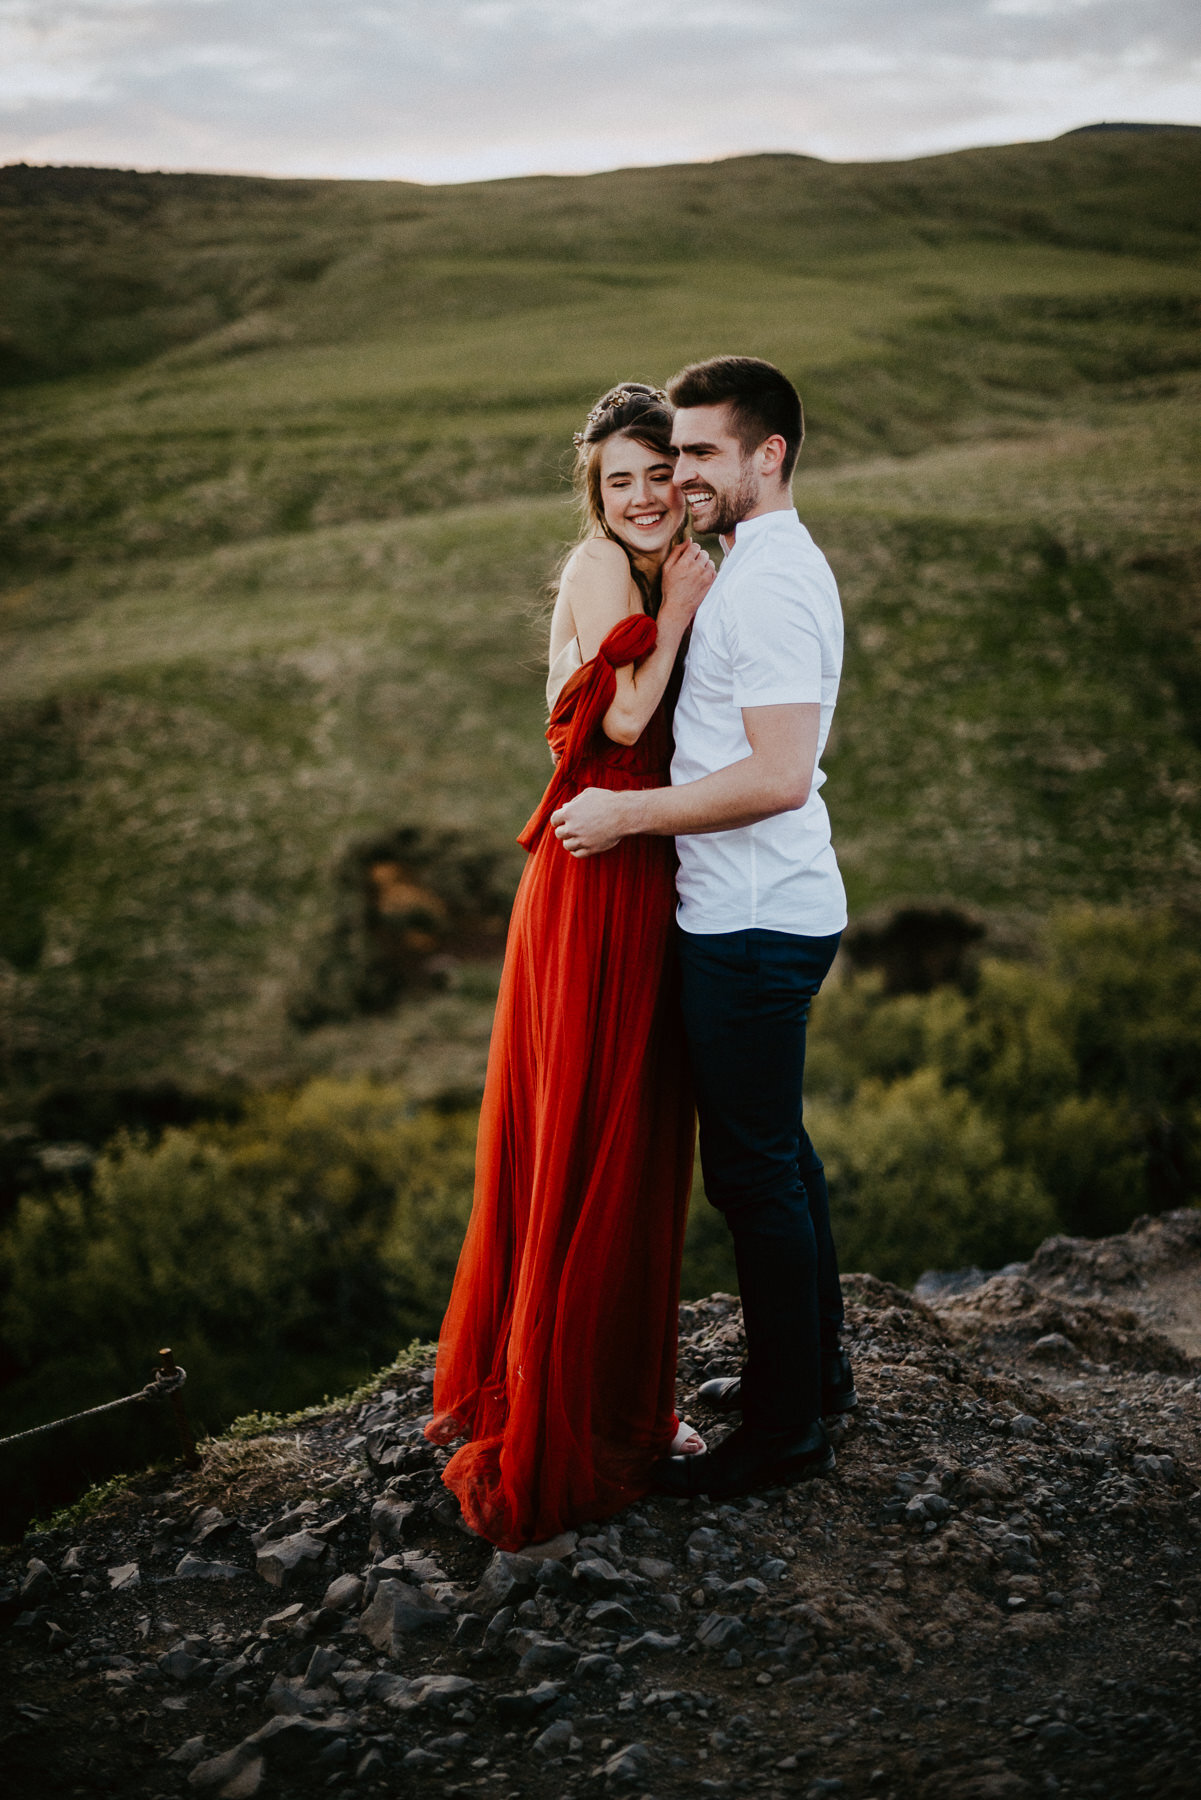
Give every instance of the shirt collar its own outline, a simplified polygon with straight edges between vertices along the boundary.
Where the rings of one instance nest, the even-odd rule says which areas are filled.
[[[792,529],[800,525],[799,516],[795,507],[771,511],[738,523],[734,539],[726,553],[727,557],[746,545],[752,538],[768,534],[775,529]]]

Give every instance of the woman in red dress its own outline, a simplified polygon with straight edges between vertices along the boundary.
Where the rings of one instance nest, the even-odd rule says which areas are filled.
[[[514,904],[492,1038],[477,1150],[475,1202],[439,1342],[430,1439],[443,1445],[467,1437],[442,1474],[473,1530],[504,1549],[542,1541],[571,1526],[608,1517],[648,1490],[651,1465],[666,1453],[704,1448],[674,1412],[679,1271],[693,1156],[694,1120],[678,1008],[673,936],[675,858],[671,839],[629,837],[606,856],[577,860],[564,852],[548,822],[555,807],[586,785],[620,789],[662,786],[669,780],[671,703],[681,643],[714,573],[710,558],[684,538],[685,507],[672,483],[671,412],[663,393],[629,383],[602,396],[576,440],[586,531],[564,569],[552,623],[549,739],[557,769],[520,840],[530,855]]]

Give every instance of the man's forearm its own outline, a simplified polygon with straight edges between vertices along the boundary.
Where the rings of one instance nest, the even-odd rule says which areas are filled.
[[[621,804],[621,835],[695,835],[740,828],[805,804],[810,784],[787,770],[763,769],[752,755],[691,783],[649,790],[624,791],[612,797]]]
[[[692,782],[644,791],[586,789],[552,813],[552,826],[567,852],[578,857],[602,853],[626,837],[637,835],[678,836],[710,833],[740,828],[803,806],[809,797],[815,764],[821,710],[815,702],[742,709],[751,754]]]

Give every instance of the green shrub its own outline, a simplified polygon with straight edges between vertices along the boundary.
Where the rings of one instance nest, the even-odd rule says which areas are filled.
[[[842,1145],[849,1129],[870,1131],[870,1111],[897,1085],[926,1071],[946,1098],[960,1095],[995,1134],[1000,1162],[1052,1202],[1057,1228],[1092,1236],[1125,1229],[1139,1214],[1193,1202],[1201,1188],[1201,960],[1186,920],[1113,908],[1078,907],[1056,914],[1046,925],[1039,954],[1023,961],[984,957],[970,993],[946,986],[925,995],[885,996],[877,975],[853,976],[831,985],[815,1005],[809,1072],[811,1130],[827,1162],[827,1131]],[[853,1145],[830,1180],[838,1217],[858,1178],[866,1182],[868,1162]],[[994,1237],[1001,1262],[1022,1255],[1021,1234]],[[954,1236],[944,1239],[944,1262],[971,1261],[969,1232],[953,1255]],[[921,1104],[933,1130],[933,1088],[926,1087]],[[855,1252],[878,1273],[871,1244]]]
[[[253,1406],[287,1408],[362,1377],[415,1336],[431,1337],[437,1330],[471,1197],[474,1118],[469,1112],[414,1111],[398,1089],[362,1081],[315,1081],[295,1095],[269,1095],[253,1100],[241,1122],[168,1130],[158,1143],[122,1134],[99,1157],[90,1191],[67,1190],[21,1203],[0,1244],[0,1332],[17,1368],[38,1373],[33,1388],[20,1381],[7,1394],[9,1413],[55,1401],[64,1411],[139,1386],[158,1346],[169,1342],[190,1369],[189,1404],[198,1419],[215,1425]]]
[[[868,1271],[909,1286],[924,1269],[973,1264],[992,1268],[1029,1253],[1057,1225],[1053,1202],[1028,1170],[1007,1165],[1001,1133],[964,1091],[946,1088],[934,1070],[924,1069],[888,1084],[872,1078],[864,1082],[850,1103],[840,1106],[817,1102],[810,1108],[809,1126],[827,1170],[841,1261],[846,1268]]]

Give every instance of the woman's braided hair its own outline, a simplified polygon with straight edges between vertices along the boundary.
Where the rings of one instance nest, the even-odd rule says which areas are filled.
[[[669,448],[672,411],[665,391],[640,383],[623,383],[609,390],[593,406],[587,417],[584,429],[573,434],[573,441],[578,450],[591,443],[599,443],[615,431],[629,431],[630,425],[637,422],[664,427]],[[653,419],[655,414],[662,414],[662,419]]]

